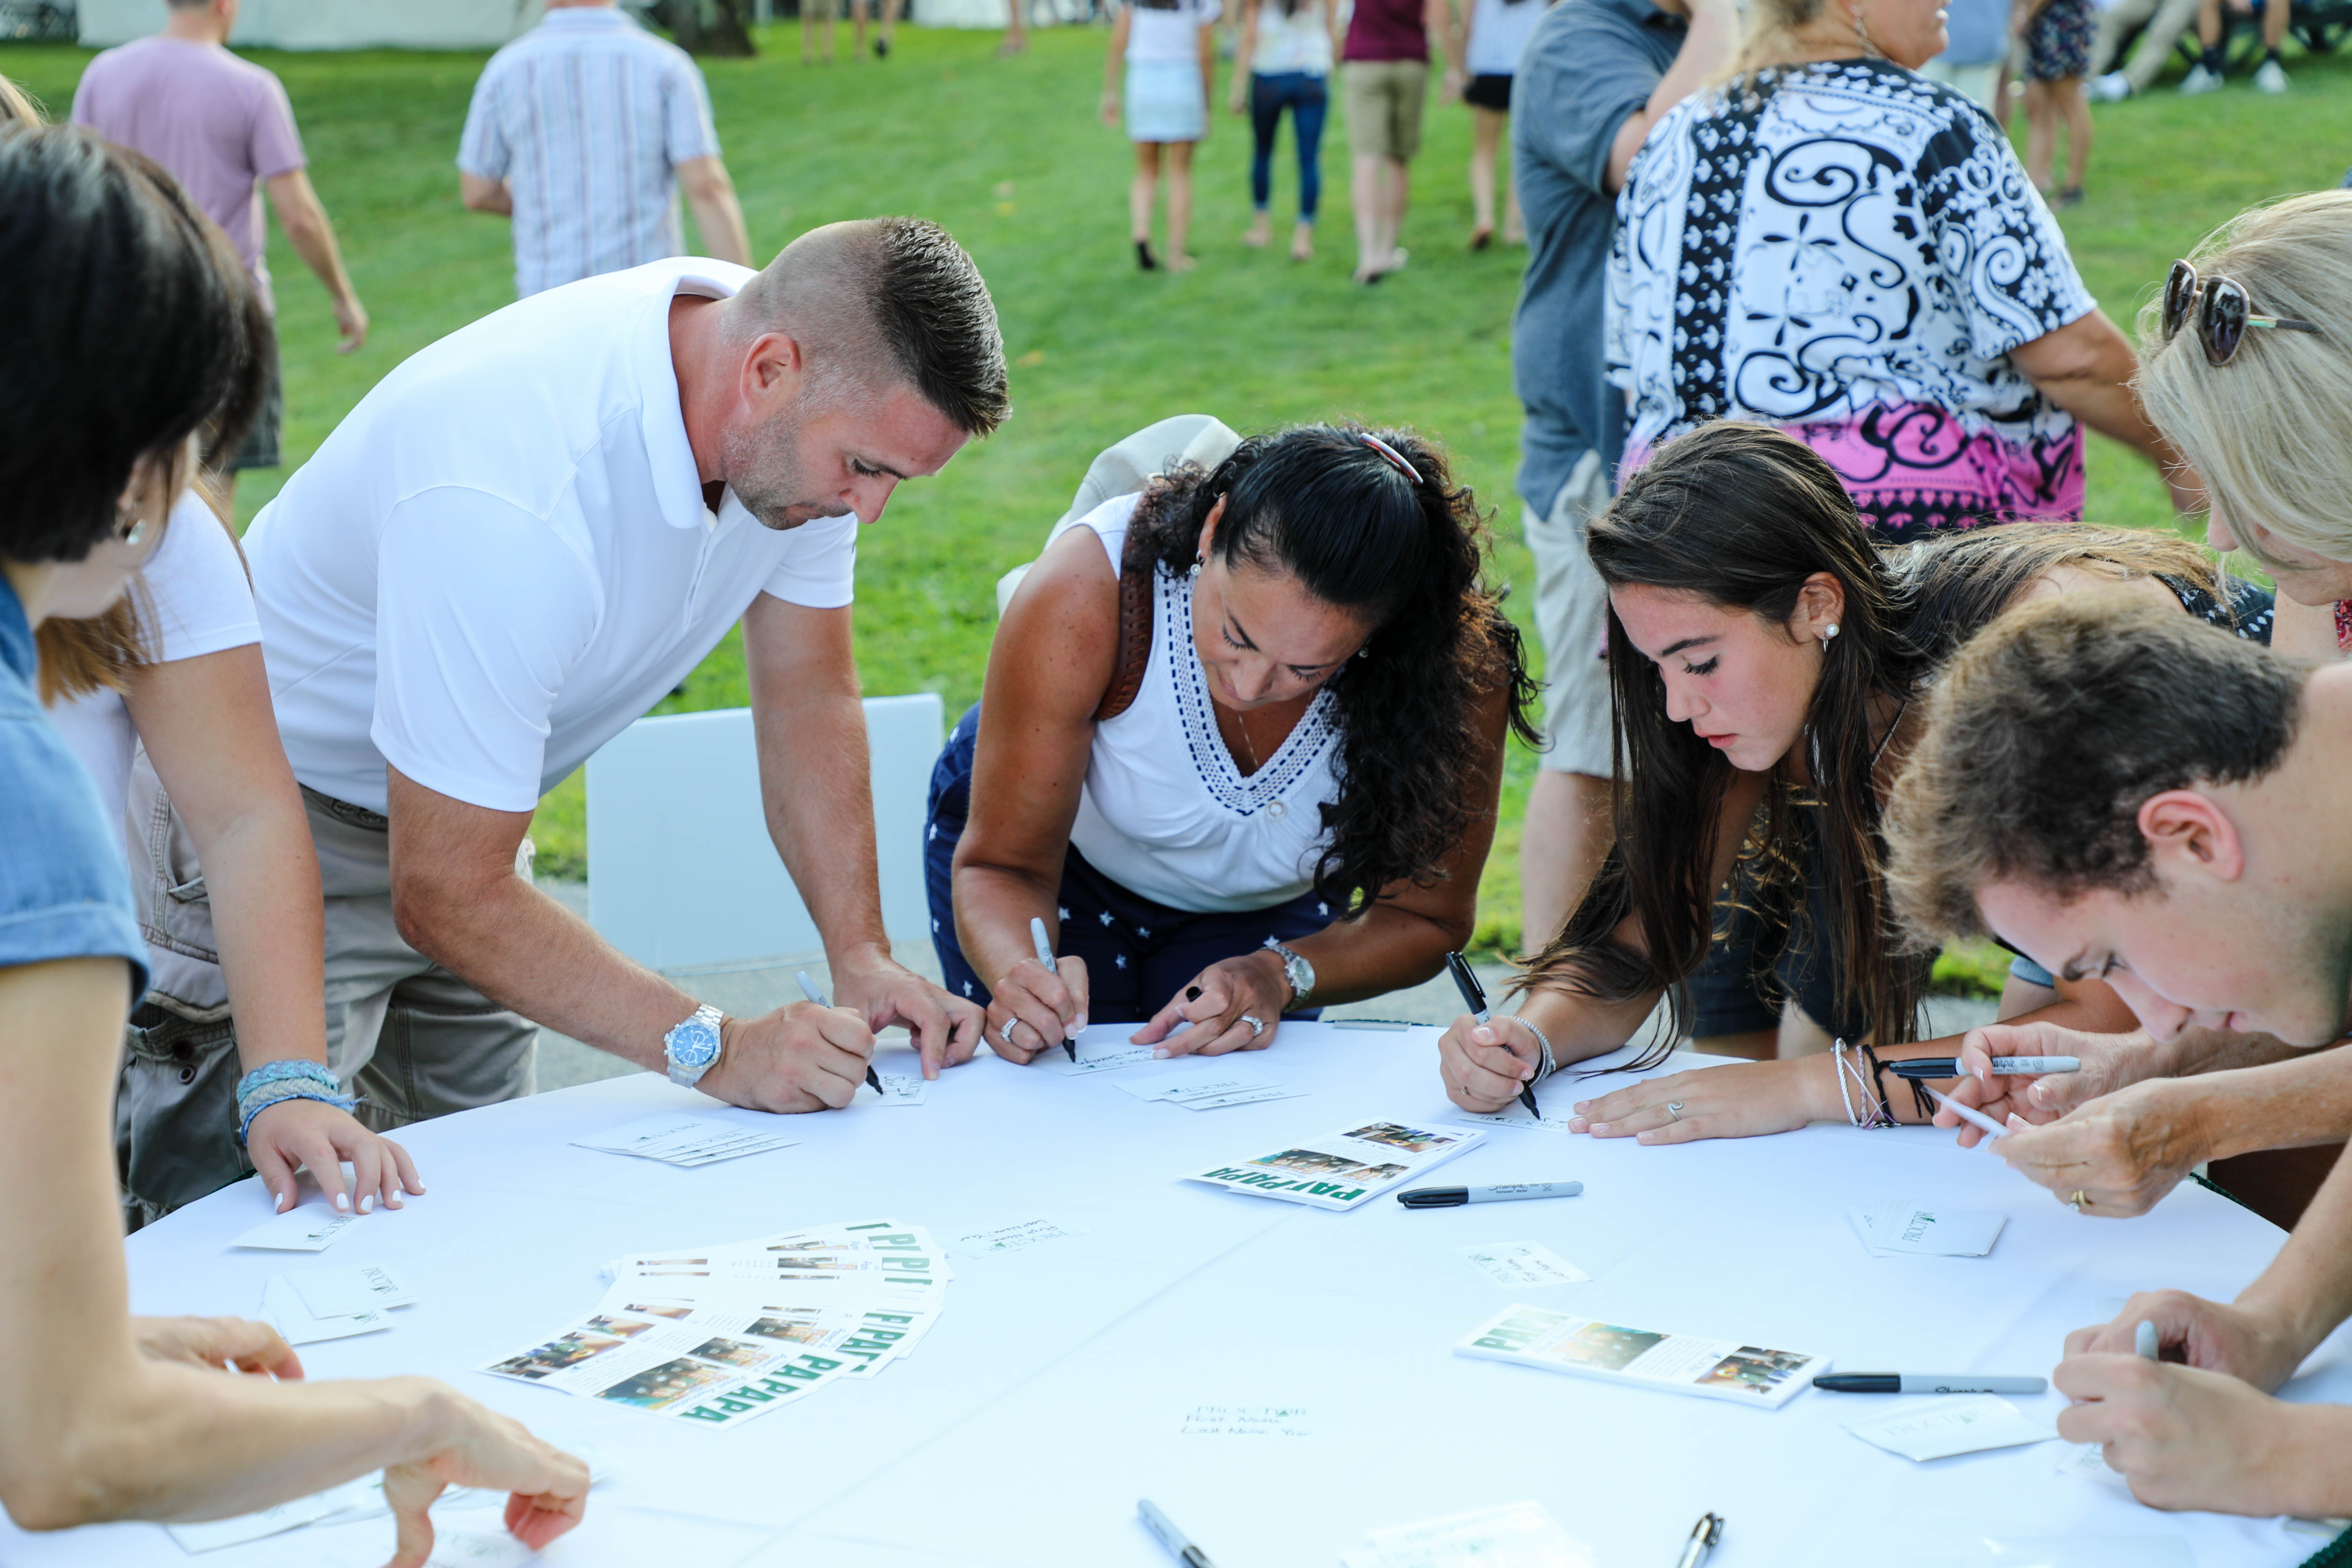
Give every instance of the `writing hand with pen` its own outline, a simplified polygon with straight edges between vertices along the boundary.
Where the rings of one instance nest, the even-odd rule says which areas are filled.
[[[993,984],[987,1016],[987,1038],[992,1051],[1017,1064],[1025,1064],[1057,1045],[1075,1061],[1076,1036],[1087,1026],[1088,977],[1085,960],[1073,955],[1056,958],[1043,919],[1034,916],[1029,922],[1034,955],[1020,962]]]

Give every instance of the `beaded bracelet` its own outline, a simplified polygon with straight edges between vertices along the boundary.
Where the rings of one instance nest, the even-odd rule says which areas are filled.
[[[324,1065],[305,1059],[289,1059],[268,1063],[247,1074],[239,1082],[237,1092],[238,1126],[236,1135],[240,1147],[245,1145],[251,1122],[261,1110],[284,1100],[299,1099],[318,1100],[348,1111],[356,1107],[357,1100],[341,1092],[339,1080]]]
[[[1537,1037],[1540,1048],[1540,1060],[1535,1082],[1539,1082],[1555,1073],[1558,1069],[1552,1046],[1547,1035],[1531,1020],[1523,1016],[1517,1016],[1517,1020]]]

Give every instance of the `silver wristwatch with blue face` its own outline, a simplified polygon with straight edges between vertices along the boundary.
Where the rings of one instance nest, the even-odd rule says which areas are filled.
[[[1301,954],[1275,938],[1268,937],[1263,944],[1265,949],[1276,952],[1282,961],[1286,979],[1294,994],[1284,1011],[1292,1011],[1301,1006],[1317,984],[1316,973],[1310,962]]]
[[[691,1089],[719,1059],[722,1045],[720,1028],[725,1016],[716,1007],[705,1004],[663,1037],[668,1078],[673,1082]]]

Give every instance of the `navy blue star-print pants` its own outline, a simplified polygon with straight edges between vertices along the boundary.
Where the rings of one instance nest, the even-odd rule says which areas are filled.
[[[1334,920],[1332,905],[1312,893],[1255,911],[1182,911],[1145,898],[1102,874],[1072,846],[1066,852],[1059,898],[1059,953],[1084,959],[1089,978],[1088,1021],[1098,1023],[1146,1021],[1211,963],[1255,951],[1270,937],[1287,942],[1321,931]],[[967,963],[957,940],[951,905],[951,860],[968,816],[979,708],[976,704],[958,721],[935,765],[930,786],[924,859],[933,940],[948,989],[986,1005],[992,994]],[[1313,1020],[1319,1008],[1284,1016]]]

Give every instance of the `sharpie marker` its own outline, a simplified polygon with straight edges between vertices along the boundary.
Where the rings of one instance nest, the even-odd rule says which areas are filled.
[[[2045,1392],[2046,1379],[2036,1376],[1992,1376],[1975,1374],[1937,1375],[1902,1373],[1832,1373],[1813,1377],[1812,1385],[1826,1392],[1857,1394],[2032,1395]]]
[[[1475,973],[1459,952],[1450,952],[1445,958],[1446,967],[1461,995],[1467,1009],[1481,1025],[1489,1021],[1490,1014],[1487,999]],[[1531,1083],[1523,1083],[1517,1097],[1529,1111],[1530,1115],[1539,1121],[1540,1117]]]
[[[796,981],[806,1000],[823,1007],[831,1007],[832,1004],[816,986],[805,971],[796,973]],[[875,1068],[869,1064],[865,1076],[865,1083],[878,1094],[884,1093]]]
[[[1464,1205],[1468,1204],[1576,1196],[1584,1189],[1580,1180],[1503,1184],[1480,1187],[1438,1187],[1412,1189],[1397,1194],[1398,1201],[1406,1207],[1429,1208]]]
[[[1149,1500],[1139,1500],[1138,1506],[1139,1514],[1145,1525],[1170,1552],[1191,1568],[1213,1568],[1212,1562],[1203,1551],[1194,1543]]]
[[[1030,931],[1037,962],[1050,973],[1058,975],[1058,967],[1042,917],[1033,917],[1030,921]],[[1073,1064],[1076,1061],[1075,1043],[1066,1032],[1063,1043],[1069,1059]]]
[[[1998,1076],[2035,1076],[2079,1071],[2081,1064],[2077,1057],[1996,1057],[1991,1059],[1991,1071]],[[1964,1076],[1964,1068],[1956,1058],[1910,1059],[1885,1064],[1897,1076],[1911,1079],[1950,1079]]]

